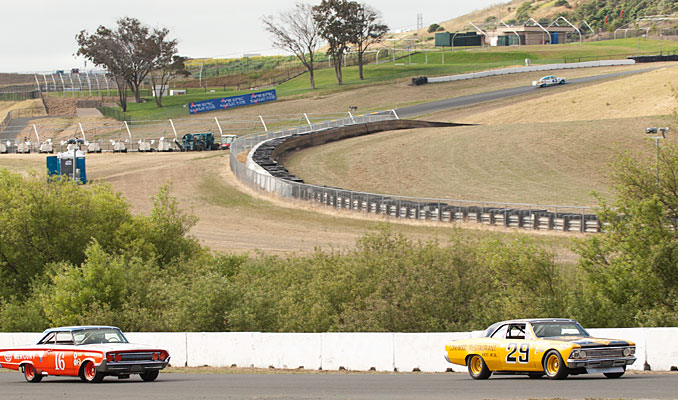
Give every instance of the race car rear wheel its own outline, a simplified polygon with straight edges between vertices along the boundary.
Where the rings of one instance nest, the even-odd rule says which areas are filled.
[[[41,381],[43,377],[39,374],[37,372],[33,365],[29,364],[25,364],[24,366],[23,364],[23,370],[24,376],[27,382],[33,383],[37,383]]]
[[[153,381],[158,377],[159,373],[159,371],[151,371],[149,372],[141,373],[140,376],[142,380],[148,382]]]
[[[474,379],[487,379],[490,377],[491,373],[485,362],[481,356],[477,355],[471,355],[468,361],[468,371],[470,375]]]
[[[543,362],[544,364],[544,371],[547,376],[551,379],[559,380],[564,379],[569,375],[569,371],[562,358],[558,352],[554,350],[550,350],[546,355]]]
[[[103,381],[105,375],[103,373],[96,371],[96,367],[92,361],[86,361],[82,366],[79,373],[80,378],[84,381],[90,383],[99,383]]]

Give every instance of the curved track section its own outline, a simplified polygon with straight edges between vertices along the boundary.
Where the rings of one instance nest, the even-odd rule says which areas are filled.
[[[323,204],[331,207],[381,215],[402,219],[441,222],[464,221],[496,226],[535,230],[588,233],[600,232],[600,222],[588,207],[507,203],[409,197],[359,192],[338,188],[305,184],[302,179],[289,173],[282,163],[286,153],[310,146],[315,146],[335,140],[392,129],[406,129],[418,126],[408,126],[398,127],[394,121],[401,117],[408,117],[515,96],[535,91],[533,87],[518,87],[416,105],[393,111],[387,111],[300,127],[286,131],[247,136],[236,140],[231,146],[230,165],[236,176],[251,187],[287,197]],[[628,71],[571,80],[570,85],[650,71],[657,68],[648,68],[636,71]],[[239,160],[239,154],[255,150],[248,155],[246,163]],[[418,121],[427,124],[435,124],[430,122]]]

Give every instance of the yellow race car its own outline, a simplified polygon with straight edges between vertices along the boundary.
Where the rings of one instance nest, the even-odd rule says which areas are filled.
[[[569,319],[521,319],[500,322],[493,324],[484,332],[483,337],[451,341],[445,347],[445,359],[452,364],[467,366],[470,376],[475,379],[488,379],[492,373],[501,374],[524,374],[532,378],[539,378],[545,375],[552,379],[565,379],[568,375],[602,373],[609,378],[618,378],[625,374],[626,366],[635,363],[635,343],[621,340],[592,338],[577,321]]]

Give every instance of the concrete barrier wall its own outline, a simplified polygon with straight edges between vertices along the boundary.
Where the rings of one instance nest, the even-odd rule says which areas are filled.
[[[517,73],[530,72],[546,71],[568,69],[626,65],[634,65],[636,60],[628,59],[622,60],[612,60],[594,61],[574,63],[551,64],[543,65],[536,65],[528,67],[523,67],[505,68],[488,71],[484,71],[480,72],[428,78],[428,83],[437,83],[479,78],[491,76],[505,75]]]
[[[130,342],[141,343],[166,348],[170,353],[172,366],[208,366],[221,367],[228,366],[287,369],[303,368],[308,369],[365,371],[369,370],[410,372],[416,370],[426,372],[444,372],[451,368],[455,372],[465,371],[465,367],[448,364],[444,359],[444,346],[449,340],[477,337],[479,332],[427,333],[268,333],[252,332],[162,333],[127,333]],[[678,366],[678,328],[624,328],[620,329],[589,329],[591,335],[603,338],[631,340],[636,343],[636,362],[628,369],[633,370],[650,369],[654,371],[667,371]],[[0,348],[34,344],[41,335],[36,333],[0,333]]]

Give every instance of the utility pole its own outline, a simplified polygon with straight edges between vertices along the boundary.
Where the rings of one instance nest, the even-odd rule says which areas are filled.
[[[666,135],[670,128],[666,127],[659,128],[653,127],[649,127],[651,128],[646,128],[645,133],[648,134],[656,134],[661,133],[661,135],[650,137],[655,140],[656,152],[656,176],[657,186],[660,182],[659,177],[659,152],[660,154],[659,140],[666,138]]]

